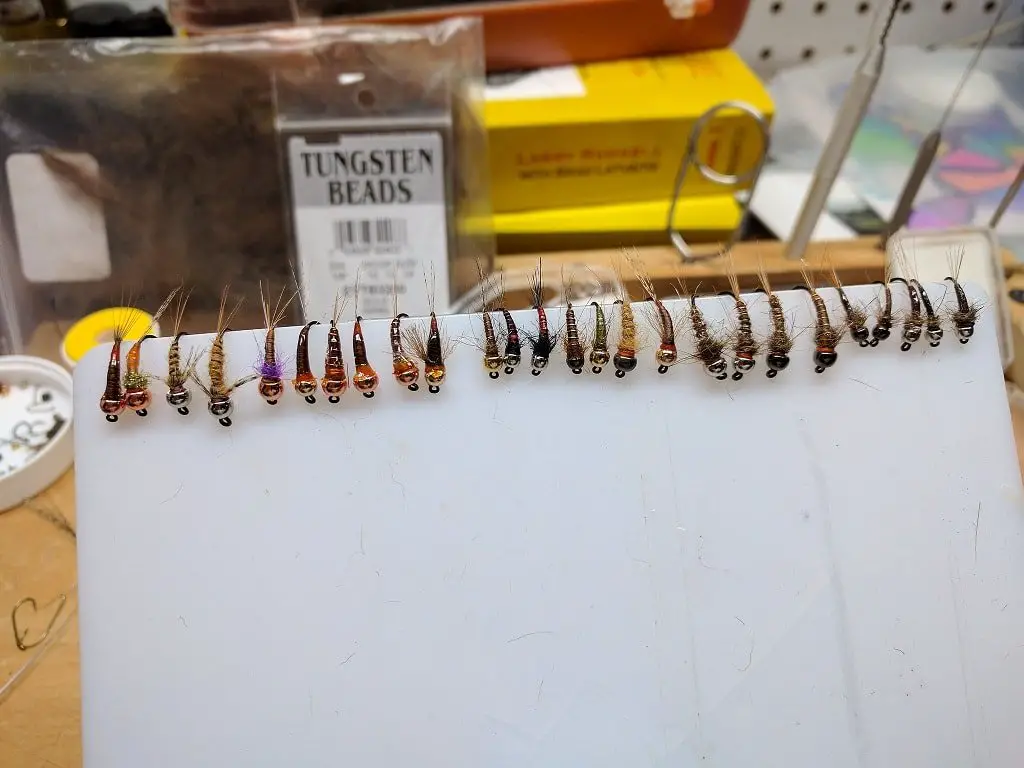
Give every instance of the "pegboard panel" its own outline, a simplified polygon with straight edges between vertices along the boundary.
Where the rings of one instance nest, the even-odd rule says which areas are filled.
[[[862,52],[878,8],[890,4],[885,0],[751,0],[746,20],[734,47],[759,74],[766,77],[781,68],[827,56]],[[930,45],[941,44],[987,30],[999,8],[997,0],[903,0],[889,39],[892,45]],[[1024,0],[1013,0],[1015,5],[1004,14],[1003,23],[1024,15]],[[997,38],[997,43],[1008,44],[1021,41],[1021,27]]]

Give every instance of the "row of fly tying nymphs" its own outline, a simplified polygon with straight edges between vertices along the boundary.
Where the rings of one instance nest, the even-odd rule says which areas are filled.
[[[179,292],[175,313],[173,331],[167,354],[167,375],[164,380],[168,388],[165,398],[167,403],[183,416],[188,415],[192,396],[191,390],[187,385],[193,376],[200,357],[199,350],[191,350],[183,361],[180,350],[180,340],[186,333],[182,327],[184,313],[192,290]]]
[[[728,378],[728,365],[723,355],[727,343],[710,328],[702,312],[697,305],[694,293],[689,293],[689,318],[694,341],[694,353],[689,357],[703,365],[706,373],[718,380],[724,380]],[[680,281],[680,287],[684,296],[688,293],[685,284]]]
[[[315,395],[318,388],[318,380],[312,372],[309,356],[309,332],[313,325],[319,325],[318,321],[314,320],[307,323],[301,328],[297,338],[295,364],[295,375],[292,380],[292,385],[295,392],[304,398],[307,403],[313,404],[317,401]],[[295,294],[299,300],[303,316],[308,316],[306,304],[301,291],[301,285],[293,270],[293,279],[298,289]]]
[[[890,336],[894,322],[893,315],[893,300],[890,282],[890,268],[887,262],[883,280],[880,284],[882,288],[882,294],[880,298],[879,307],[875,320],[875,324],[871,331],[870,346],[875,347],[881,342],[886,341]]]
[[[537,328],[534,333],[526,332],[527,339],[531,346],[531,373],[537,377],[548,365],[551,353],[557,341],[557,333],[553,334],[549,328],[547,315],[543,303],[542,266],[539,262],[537,268],[530,276],[530,282],[533,298],[533,308],[537,313]]]
[[[363,318],[358,313],[358,298],[359,276],[358,271],[354,291],[354,304],[355,320],[353,328],[353,337],[352,342],[353,346],[354,372],[352,378],[353,387],[367,398],[373,398],[379,382],[379,377],[369,362],[361,324]]]
[[[852,338],[857,341],[860,347],[866,347],[870,345],[870,333],[867,326],[868,318],[866,311],[859,305],[851,301],[846,293],[835,269],[830,268],[830,279],[838,295],[846,317],[846,325],[850,332]]]
[[[934,310],[928,293],[918,280],[914,278],[913,282],[921,298],[925,313],[926,333],[931,347],[938,347],[944,334],[940,319]]]
[[[109,356],[104,390],[100,400],[100,409],[109,422],[116,422],[123,411],[127,408],[134,411],[140,416],[146,416],[152,396],[148,388],[150,376],[141,371],[141,350],[143,341],[151,337],[150,332],[181,288],[175,288],[168,296],[152,318],[149,325],[139,339],[132,344],[126,357],[123,381],[121,374],[121,348],[131,322],[131,312],[125,312],[125,316],[114,329],[113,345]]]
[[[193,373],[193,379],[208,397],[208,412],[217,419],[221,425],[227,427],[231,426],[231,417],[234,407],[231,397],[236,389],[258,378],[258,373],[244,376],[229,384],[226,375],[226,354],[224,348],[224,335],[229,329],[231,321],[241,306],[241,299],[227,312],[228,288],[225,287],[221,296],[215,335],[208,354],[208,367],[209,387],[205,384]]]
[[[901,351],[909,351],[927,329],[930,346],[938,346],[943,334],[940,322],[934,311],[930,298],[911,270],[909,261],[900,247],[896,255],[901,271],[907,277],[890,277],[888,281],[903,284],[907,290],[909,307],[903,316],[901,332]]]
[[[659,343],[655,353],[655,359],[658,364],[658,373],[663,374],[678,361],[678,352],[675,336],[675,319],[655,293],[653,284],[648,275],[641,271],[638,264],[634,261],[633,266],[646,298],[653,306],[653,311],[648,317],[648,321],[658,335]]]
[[[905,254],[898,250],[896,257],[906,277],[890,277],[887,281],[902,283],[907,289],[909,309],[904,313],[901,332],[902,339],[901,350],[908,351],[925,333],[931,347],[938,347],[944,335],[941,317],[935,309],[925,288],[911,273]],[[960,343],[966,344],[973,335],[980,307],[969,301],[958,279],[964,256],[963,248],[950,253],[948,257],[949,274],[944,281],[951,283],[954,293],[954,306],[949,312],[949,319]],[[887,311],[883,314],[892,326],[891,293],[886,289],[885,302]]]
[[[903,316],[901,334],[902,339],[901,350],[908,351],[921,338],[924,324],[923,313],[922,313],[920,297],[914,284],[901,277],[891,277],[890,281],[904,284],[908,293],[909,309]]]
[[[348,385],[348,379],[344,361],[338,322],[345,308],[345,302],[341,300],[340,295],[336,295],[327,340],[324,369],[324,375],[321,381],[321,387],[331,404],[339,403],[341,395],[346,391]]]
[[[285,291],[283,287],[277,299],[273,311],[270,306],[269,297],[264,295],[262,283],[260,283],[261,300],[266,328],[263,353],[256,367],[259,376],[258,389],[260,395],[268,405],[276,405],[284,391],[284,362],[279,358],[276,348],[276,330],[284,318],[287,309],[296,294],[285,299]]]
[[[318,388],[318,380],[312,372],[309,357],[309,333],[312,325],[319,325],[318,321],[314,320],[305,324],[298,334],[295,366],[296,372],[292,382],[294,391],[304,398],[307,403],[314,404],[316,400],[315,394]]]
[[[814,339],[815,343],[814,360],[816,373],[822,373],[837,362],[838,358],[837,347],[845,332],[845,327],[833,324],[829,316],[827,307],[825,302],[815,288],[805,262],[801,262],[801,271],[804,281],[804,286],[799,286],[808,292],[814,308],[815,318],[815,326]]]
[[[761,286],[767,297],[772,328],[765,342],[766,352],[767,378],[775,378],[779,372],[786,369],[790,362],[789,354],[793,346],[793,339],[791,330],[788,326],[782,303],[771,287],[767,273],[762,263],[759,268]]]
[[[960,249],[949,254],[949,275],[944,280],[951,283],[955,294],[955,306],[950,312],[950,319],[960,344],[967,344],[973,335],[980,310],[980,305],[969,301],[964,290],[959,281],[959,276],[965,253],[964,248]]]
[[[581,374],[586,361],[586,351],[580,333],[575,311],[571,302],[570,287],[566,281],[563,269],[562,278],[564,299],[566,303],[565,320],[565,328],[562,336],[566,363],[567,367],[576,375]]]
[[[328,330],[324,364],[324,374],[318,385],[327,397],[329,403],[336,405],[350,384],[344,359],[338,323],[346,308],[346,303],[339,293],[335,298],[330,324]],[[352,340],[355,369],[352,378],[352,387],[368,398],[372,398],[379,381],[378,375],[369,363],[361,325],[362,317],[358,315],[358,303],[356,305],[356,315]],[[318,321],[311,321],[302,328],[298,336],[296,352],[296,375],[292,381],[294,390],[310,404],[316,403],[317,380],[310,368],[308,346],[309,329]],[[354,294],[358,302],[358,276]]]
[[[481,314],[483,326],[484,338],[481,348],[483,353],[483,364],[490,378],[495,379],[499,378],[501,369],[505,364],[505,358],[499,351],[497,336],[491,316],[492,307],[487,288],[488,284],[482,265],[478,259],[476,263],[480,283],[481,299]],[[511,327],[514,328],[514,321]]]
[[[728,275],[731,291],[737,317],[737,329],[734,335],[732,345],[734,371],[732,378],[737,381],[754,368],[756,363],[756,356],[759,352],[760,346],[753,333],[752,323],[746,301],[742,298],[734,263],[730,254],[730,267]]]
[[[141,370],[141,353],[143,341],[149,338],[154,338],[150,333],[160,318],[170,305],[173,299],[180,291],[180,286],[172,291],[154,314],[147,329],[131,347],[126,358],[126,369],[124,378],[125,398],[126,407],[142,417],[147,415],[149,406],[152,402],[152,394],[149,389],[150,375]]]
[[[905,278],[897,280],[906,284],[911,304],[909,338],[907,332],[907,322],[904,323],[904,344],[900,347],[904,352],[909,350],[908,344],[915,343],[921,336],[923,327],[931,347],[938,347],[943,336],[943,329],[927,292],[916,276],[916,259],[913,264],[900,246],[896,253],[896,259]]]
[[[598,303],[592,300],[591,304],[595,312],[595,320],[593,340],[589,355],[589,361],[592,367],[591,369],[594,374],[599,374],[609,362],[611,358],[608,346],[608,329],[603,307]]]
[[[521,342],[519,332],[513,317],[505,305],[505,291],[502,277],[502,285],[498,310],[502,314],[506,328],[506,338],[504,359],[506,375],[511,375],[521,362]]]
[[[389,336],[393,362],[393,376],[397,382],[411,391],[418,391],[419,387],[418,382],[420,374],[419,366],[405,353],[402,342],[403,336],[400,322],[409,315],[399,312],[397,284],[393,285],[394,315],[390,323]],[[397,283],[397,267],[394,278]]]
[[[637,355],[639,347],[639,338],[638,331],[630,297],[622,286],[615,304],[619,309],[620,322],[617,347],[612,359],[616,378],[622,378],[628,373],[636,369],[638,362]],[[619,275],[619,285],[624,286],[621,275]]]
[[[446,359],[453,350],[453,343],[446,338],[441,328],[435,312],[435,275],[431,269],[430,281],[426,283],[429,313],[429,320],[424,324],[416,325],[405,329],[403,336],[413,352],[423,363],[423,374],[428,387],[428,391],[435,394],[440,392],[440,388],[446,377]]]

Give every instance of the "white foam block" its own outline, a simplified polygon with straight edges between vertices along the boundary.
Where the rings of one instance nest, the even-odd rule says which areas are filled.
[[[511,377],[489,380],[472,345],[456,349],[442,393],[407,392],[391,380],[386,321],[365,323],[371,357],[384,381],[373,401],[349,391],[339,404],[307,404],[293,392],[275,408],[260,402],[254,384],[238,393],[234,427],[220,427],[198,398],[185,418],[159,400],[145,419],[129,414],[109,425],[97,408],[106,360],[96,349],[75,370],[84,765],[88,768],[197,768],[201,766],[661,766],[831,768],[851,766],[1009,766],[1024,762],[1018,714],[1024,710],[1024,505],[991,313],[986,313],[974,341],[900,353],[895,338],[873,350],[844,344],[836,368],[813,374],[810,331],[800,334],[791,367],[775,380],[765,379],[763,361],[743,382],[715,382],[690,363],[657,375],[649,345],[638,370],[626,378],[571,374],[558,359],[537,379],[523,366]],[[240,374],[256,357],[260,334],[246,331],[227,335],[229,367]],[[811,323],[806,294],[782,293],[797,329]],[[167,340],[147,341],[143,361],[161,372]],[[311,335],[317,371],[326,335],[322,325]],[[449,334],[467,333],[469,318],[445,318]],[[708,316],[723,317],[726,301],[703,299]],[[293,349],[296,328],[279,330],[279,347]],[[751,310],[763,330],[766,305],[756,297]],[[876,289],[856,288],[850,294],[866,302]]]

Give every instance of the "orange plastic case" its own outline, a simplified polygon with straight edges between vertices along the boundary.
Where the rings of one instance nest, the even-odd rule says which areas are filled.
[[[189,34],[200,34],[227,26],[252,25],[317,19],[382,23],[422,23],[456,15],[475,15],[483,17],[488,71],[499,71],[727,48],[739,34],[750,0],[508,0],[493,2],[454,2],[441,5],[415,0],[361,4],[359,13],[339,13],[349,4],[331,0],[262,0],[171,0],[171,11],[175,26]],[[376,11],[375,4],[388,6]]]

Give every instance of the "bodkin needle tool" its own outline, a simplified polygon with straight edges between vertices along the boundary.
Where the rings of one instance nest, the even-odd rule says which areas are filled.
[[[975,52],[954,91],[937,125],[926,135],[921,144],[904,186],[899,196],[891,219],[880,242],[880,247],[884,250],[889,238],[907,224],[911,215],[914,202],[942,143],[942,132],[965,86],[992,38],[1010,4],[1010,0],[1004,0],[1003,4]]]
[[[892,0],[881,33],[870,47],[856,69],[838,112],[829,138],[825,145],[786,250],[787,258],[798,260],[802,258],[813,233],[814,228],[824,207],[881,76],[885,55],[885,45],[901,0]]]

